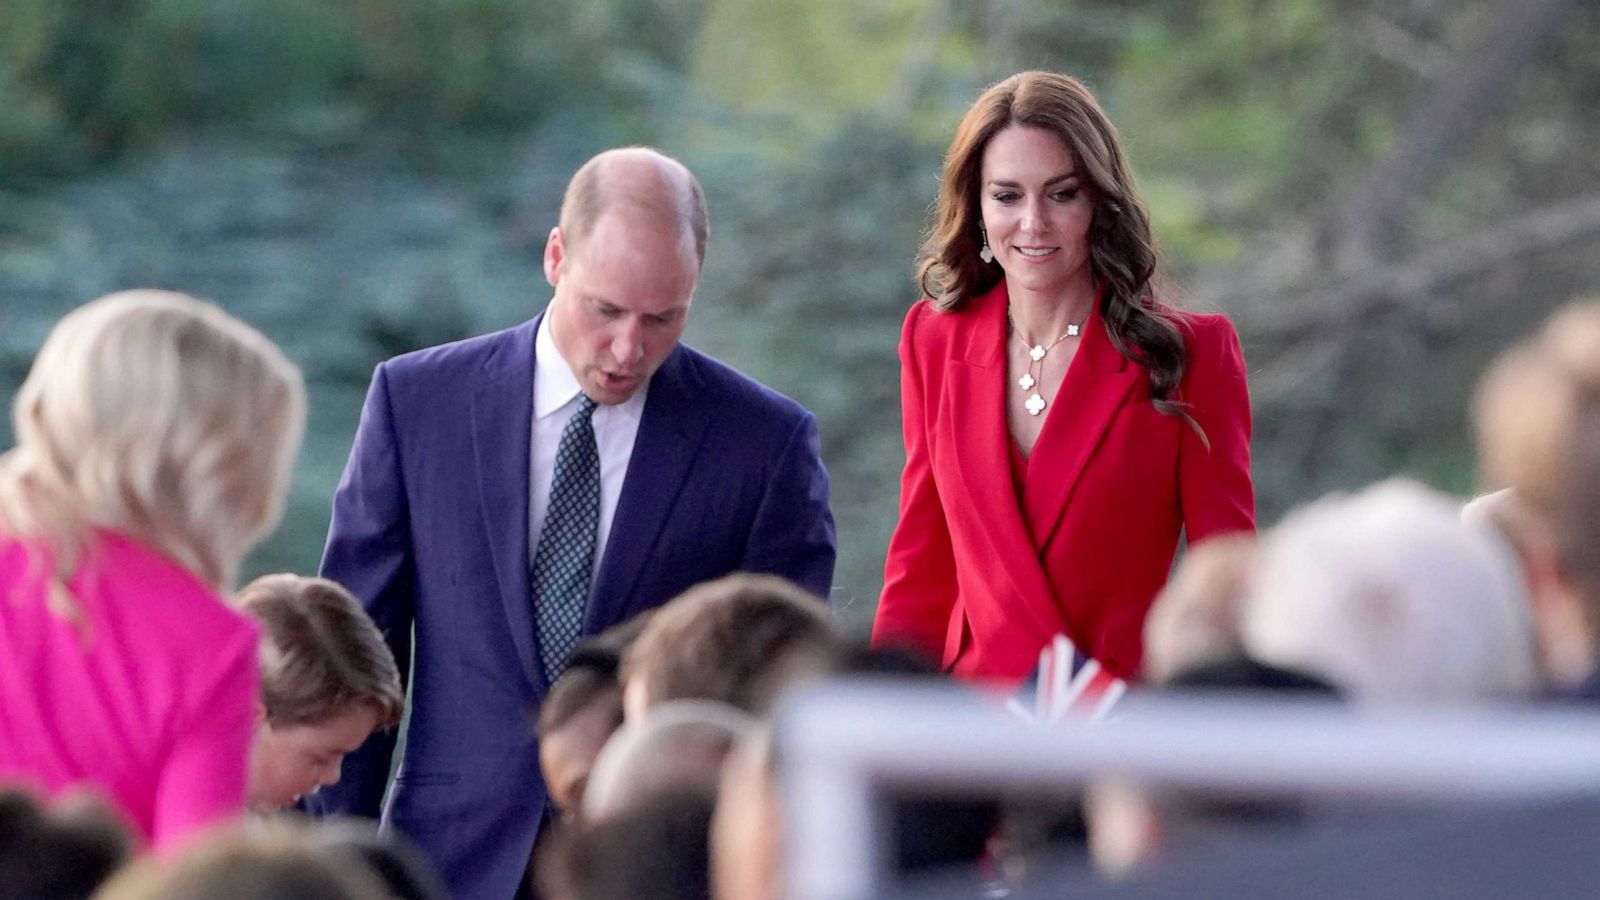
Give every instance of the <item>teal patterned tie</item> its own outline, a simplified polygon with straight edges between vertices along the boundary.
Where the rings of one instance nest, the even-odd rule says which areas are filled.
[[[593,566],[600,507],[600,477],[598,452],[591,418],[598,404],[586,395],[580,394],[577,408],[563,430],[557,452],[546,519],[533,558],[531,578],[542,664],[548,683],[553,683],[565,667],[566,659],[580,637]]]

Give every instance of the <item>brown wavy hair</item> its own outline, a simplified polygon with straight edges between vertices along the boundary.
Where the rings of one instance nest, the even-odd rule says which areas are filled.
[[[980,185],[983,156],[992,137],[1010,125],[1045,129],[1057,135],[1070,150],[1078,173],[1087,180],[1095,207],[1088,235],[1091,273],[1102,290],[1099,311],[1113,345],[1125,357],[1148,370],[1152,403],[1163,413],[1189,418],[1174,396],[1184,372],[1187,351],[1173,311],[1156,303],[1151,284],[1157,266],[1147,211],[1135,191],[1133,179],[1115,129],[1087,87],[1070,76],[1041,71],[1017,73],[986,89],[964,116],[942,166],[939,194],[930,212],[930,229],[918,257],[918,283],[942,311],[954,311],[994,287],[1004,274],[999,266],[981,262]]]

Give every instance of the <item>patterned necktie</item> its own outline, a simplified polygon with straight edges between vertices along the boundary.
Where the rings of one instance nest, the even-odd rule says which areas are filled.
[[[553,683],[563,670],[567,658],[580,637],[592,571],[600,507],[600,477],[598,453],[592,421],[597,402],[580,393],[577,408],[563,430],[557,452],[546,519],[534,555],[531,578],[542,663],[548,683]]]

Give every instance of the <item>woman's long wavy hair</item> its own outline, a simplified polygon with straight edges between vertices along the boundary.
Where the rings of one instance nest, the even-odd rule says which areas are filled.
[[[80,623],[80,608],[67,586],[95,549],[94,529],[116,530],[175,561],[217,590],[229,590],[243,556],[279,519],[303,429],[306,403],[300,371],[263,335],[212,305],[175,292],[144,290],[111,294],[68,313],[49,334],[15,400],[16,447],[0,457],[0,532],[29,543],[48,563],[46,595],[53,610]]]
[[[919,254],[918,279],[921,289],[942,310],[953,311],[994,287],[1003,274],[999,266],[981,262],[981,166],[988,144],[997,133],[1011,125],[1045,129],[1057,135],[1070,150],[1079,174],[1087,180],[1095,207],[1088,236],[1091,271],[1097,285],[1103,287],[1099,311],[1115,349],[1149,373],[1151,398],[1158,411],[1188,418],[1175,395],[1186,365],[1185,345],[1173,313],[1155,301],[1151,284],[1157,265],[1147,212],[1138,197],[1116,131],[1089,90],[1075,78],[1050,72],[1028,71],[1010,77],[986,89],[966,114],[945,157],[937,199],[932,208],[930,230]]]

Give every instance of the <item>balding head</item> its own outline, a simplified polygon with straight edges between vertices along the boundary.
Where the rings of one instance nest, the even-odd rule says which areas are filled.
[[[639,220],[640,224],[660,228],[680,228],[693,243],[696,260],[703,265],[709,230],[708,215],[702,188],[692,173],[682,163],[648,147],[625,147],[605,151],[583,164],[569,184],[561,208],[559,225],[569,248],[579,246],[592,232],[597,221],[605,214],[614,213]]]

